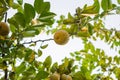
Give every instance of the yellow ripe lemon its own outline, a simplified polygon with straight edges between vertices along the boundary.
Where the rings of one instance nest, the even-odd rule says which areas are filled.
[[[9,33],[9,29],[8,25],[4,22],[0,22],[0,35],[3,36],[7,36]]]
[[[66,44],[69,40],[69,33],[67,31],[63,30],[59,30],[55,32],[54,36],[54,40],[56,44],[62,45]]]

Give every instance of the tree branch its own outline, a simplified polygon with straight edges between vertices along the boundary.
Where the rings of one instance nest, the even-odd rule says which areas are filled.
[[[49,38],[51,39],[39,40],[27,42],[21,43],[24,44],[28,44],[32,43],[43,42],[53,40],[55,39]]]
[[[7,79],[8,77],[8,70],[6,68],[4,71],[5,75],[4,80],[9,80]]]
[[[5,22],[7,22],[7,11],[5,14]]]

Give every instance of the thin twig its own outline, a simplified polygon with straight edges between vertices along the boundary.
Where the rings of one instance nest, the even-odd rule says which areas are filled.
[[[4,71],[5,75],[4,80],[9,80],[7,79],[8,77],[8,70],[6,68]]]
[[[51,39],[39,40],[27,42],[21,43],[24,44],[28,44],[32,43],[43,42],[53,40],[55,39],[49,38]]]
[[[5,14],[5,22],[7,22],[7,11]]]

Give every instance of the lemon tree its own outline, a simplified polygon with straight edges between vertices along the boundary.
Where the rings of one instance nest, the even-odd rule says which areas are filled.
[[[115,28],[116,29],[108,29],[108,28],[104,23],[104,18],[109,15],[119,15],[120,13],[120,0],[114,0],[117,2],[113,4],[112,0],[93,0],[93,4],[89,5],[85,4],[84,7],[78,6],[75,11],[74,15],[68,12],[68,16],[61,15],[59,19],[57,21],[54,17],[58,15],[50,11],[50,6],[51,8],[50,2],[49,2],[42,0],[34,0],[33,3],[24,3],[24,0],[0,0],[0,71],[3,75],[0,75],[0,80],[116,80],[114,79],[120,80],[120,45],[120,31]],[[44,42],[52,40],[57,44],[60,45],[64,45],[68,43],[69,39],[70,38],[80,38],[82,41],[84,45],[83,46],[84,48],[79,50],[79,51],[72,52],[70,53],[71,57],[67,57],[63,59],[61,65],[57,62],[53,63],[52,58],[49,54],[44,60],[45,61],[38,60],[42,55],[44,49],[50,46],[48,45],[50,44],[45,44],[43,45]],[[105,44],[106,42],[110,48],[116,50],[117,54],[116,56],[111,56],[107,55],[103,49],[95,47],[94,43],[91,42],[93,41],[97,41],[98,39],[102,40]],[[46,33],[44,34],[52,34],[53,36],[52,38],[43,40],[37,39],[39,40],[32,40],[28,42],[24,42],[24,39],[31,38],[32,38],[44,32]],[[9,18],[7,18],[7,14],[9,14],[9,10],[13,10],[16,12]],[[36,47],[38,42],[41,43],[41,44],[40,48],[36,51],[30,47]],[[56,27],[52,27],[54,23],[58,23]],[[24,45],[28,44],[29,46],[27,47]]]

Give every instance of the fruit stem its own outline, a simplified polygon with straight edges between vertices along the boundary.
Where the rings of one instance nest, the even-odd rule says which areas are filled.
[[[7,22],[7,11],[5,14],[5,21],[3,22]]]
[[[9,80],[7,79],[8,75],[8,70],[6,68],[4,71],[5,75],[4,80]]]

